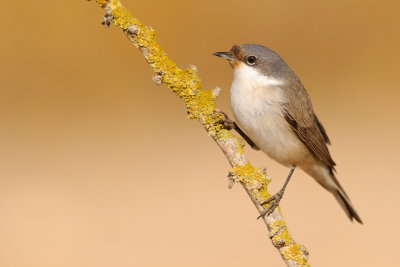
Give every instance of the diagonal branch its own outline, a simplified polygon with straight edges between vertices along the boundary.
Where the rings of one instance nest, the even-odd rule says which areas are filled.
[[[229,132],[221,123],[224,118],[223,113],[215,111],[215,98],[218,94],[218,90],[201,90],[201,82],[193,67],[183,71],[170,59],[156,41],[156,32],[150,27],[144,25],[136,18],[117,0],[94,0],[106,11],[103,23],[107,28],[113,22],[115,26],[121,29],[131,42],[141,51],[145,58],[156,74],[153,80],[158,84],[163,83],[175,93],[185,103],[189,118],[198,120],[224,153],[232,167],[231,175],[232,181],[239,181],[250,197],[259,212],[263,211],[264,207],[259,204],[271,196],[267,190],[270,179],[261,170],[254,168],[244,156],[243,147],[243,142]],[[269,236],[273,244],[277,249],[288,266],[308,266],[308,252],[305,247],[295,242],[289,233],[279,207],[273,213],[263,219],[269,231]]]

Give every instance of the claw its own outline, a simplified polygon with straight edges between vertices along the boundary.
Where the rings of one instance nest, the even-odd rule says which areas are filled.
[[[263,210],[257,218],[258,219],[267,215],[267,216],[271,214],[279,205],[280,200],[282,199],[283,195],[284,192],[282,190],[277,193],[260,204],[262,205],[266,204],[271,203],[267,208]]]
[[[233,129],[235,124],[234,121],[230,120],[226,113],[222,111],[218,110],[215,110],[214,113],[217,114],[221,114],[223,118],[218,121],[217,120],[217,124],[222,124],[223,128],[229,130]]]

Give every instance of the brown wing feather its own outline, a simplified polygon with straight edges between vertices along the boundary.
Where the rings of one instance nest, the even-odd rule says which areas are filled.
[[[329,137],[328,137],[325,129],[318,119],[316,115],[314,115],[315,120],[318,127],[318,128],[323,136],[325,141],[325,143],[330,145],[331,143]]]
[[[329,143],[329,139],[323,127],[314,114],[312,107],[311,102],[307,93],[299,80],[295,80],[295,82],[289,86],[293,93],[288,95],[292,97],[286,104],[284,117],[297,136],[312,153],[332,170],[334,170],[335,163],[331,157],[328,149],[326,143]]]
[[[312,125],[308,127],[303,127],[299,125],[290,113],[286,113],[285,116],[286,121],[288,122],[295,133],[298,137],[309,150],[319,159],[326,165],[333,170],[334,170],[335,163],[331,157],[323,137],[316,125]]]

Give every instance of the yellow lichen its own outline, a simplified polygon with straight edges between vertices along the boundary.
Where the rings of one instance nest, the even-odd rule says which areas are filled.
[[[282,220],[276,220],[274,221],[270,224],[269,224],[271,235],[274,235],[279,232],[282,228],[286,226],[286,223]]]
[[[244,164],[246,165],[236,166],[232,169],[232,173],[236,175],[239,180],[245,184],[246,188],[250,189],[258,201],[262,202],[271,196],[267,190],[267,187],[270,181],[270,179],[263,174],[259,169],[256,169],[249,163]]]
[[[109,1],[110,0],[96,0],[96,2],[102,6],[106,5]]]
[[[215,134],[217,139],[221,141],[224,141],[230,139],[235,143],[235,152],[236,152],[242,155],[244,152],[244,145],[243,141],[234,136],[229,130],[223,128],[221,124],[215,124],[209,131],[209,133],[210,135]]]
[[[287,248],[283,250],[283,256],[285,259],[289,259],[294,261],[296,262],[298,266],[308,267],[311,265],[307,264],[308,257],[304,253],[305,248],[302,246],[298,244],[290,244]]]
[[[122,6],[121,2],[118,0],[109,0],[110,4],[110,8],[113,9],[115,9]]]
[[[220,130],[215,134],[217,134],[217,138],[222,141],[226,140],[227,139],[232,137],[231,133],[227,130],[226,129],[222,129]]]
[[[121,6],[119,6],[115,8],[112,8],[113,20],[116,26],[124,29],[135,24],[135,21],[133,17],[127,9]]]
[[[286,246],[292,243],[293,243],[293,241],[290,236],[287,229],[286,224],[283,220],[276,220],[271,223],[268,226],[270,230],[270,235],[274,245],[278,247]]]

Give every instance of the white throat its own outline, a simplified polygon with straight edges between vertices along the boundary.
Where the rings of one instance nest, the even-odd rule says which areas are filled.
[[[244,63],[242,63],[234,69],[234,78],[235,80],[246,81],[244,80],[251,82],[255,84],[257,84],[257,86],[270,86],[283,85],[284,82],[282,80],[274,78],[275,77],[265,75],[255,68],[247,65]]]
[[[248,66],[242,62],[239,66],[235,67],[233,80],[231,90],[231,104],[234,111],[239,108],[241,109],[245,108],[255,110],[259,112],[268,106],[278,104],[279,106],[287,101],[283,90],[280,86],[284,84],[284,81],[265,75],[253,67]]]

